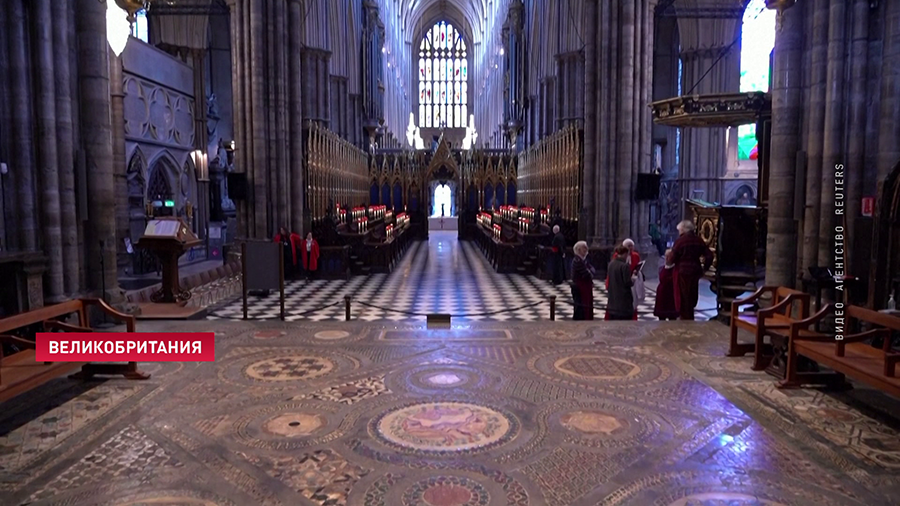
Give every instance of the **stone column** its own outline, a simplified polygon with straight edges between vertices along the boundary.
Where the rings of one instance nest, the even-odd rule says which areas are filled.
[[[801,87],[803,5],[798,5],[786,11],[776,34],[772,88],[772,126],[770,150],[769,197],[766,275],[766,285],[794,287],[795,277],[794,263],[797,247],[796,226],[794,216],[794,200],[796,165],[796,154],[800,146]]]
[[[76,215],[75,184],[75,156],[72,108],[72,86],[73,82],[69,57],[71,48],[69,28],[75,22],[70,16],[57,13],[53,18],[54,61],[56,106],[56,136],[59,179],[59,198],[61,223],[62,270],[64,278],[64,294],[71,295],[79,290],[79,274],[78,221]]]
[[[83,147],[86,161],[88,194],[88,227],[87,242],[90,288],[96,291],[104,285],[108,292],[117,288],[117,277],[115,257],[115,215],[109,211],[115,207],[112,155],[108,45],[106,37],[106,5],[93,0],[77,0],[76,16],[78,43],[78,65]],[[101,254],[104,262],[101,270]]]
[[[811,34],[812,48],[811,59],[810,102],[807,111],[807,121],[809,128],[807,148],[806,203],[803,231],[803,258],[800,271],[805,274],[809,266],[819,265],[819,222],[823,211],[834,212],[830,209],[822,210],[822,175],[824,139],[823,127],[825,119],[826,96],[829,0],[810,0],[809,6],[813,9],[807,12],[812,19],[813,29]],[[827,189],[831,192],[831,184]]]
[[[851,59],[848,123],[848,146],[846,170],[848,176],[847,180],[846,211],[848,216],[846,237],[856,238],[857,222],[861,215],[861,203],[865,174],[867,106],[869,7],[869,0],[855,0],[853,7],[853,19],[850,51]],[[856,257],[856,252],[864,252],[862,248],[853,247],[854,256],[847,260],[853,275],[865,277],[864,266],[868,264],[869,259]]]
[[[305,202],[305,187],[303,149],[303,96],[304,76],[301,72],[302,61],[306,54],[302,52],[302,34],[300,30],[303,25],[302,0],[290,0],[289,7],[290,24],[289,37],[290,48],[289,61],[290,133],[290,178],[291,208],[290,225],[293,230],[303,234],[303,222]]]
[[[130,236],[130,222],[127,177],[127,165],[125,139],[124,98],[124,79],[122,58],[116,56],[110,49],[109,56],[109,66],[111,119],[112,159],[114,179],[115,203],[115,222],[116,226],[115,247],[117,262],[117,269],[120,275],[124,275],[126,271],[131,265],[131,260],[124,243],[125,238]]]
[[[191,66],[193,71],[194,95],[194,148],[203,154],[205,159],[201,163],[207,163],[207,178],[204,180],[200,178],[200,167],[196,164],[200,161],[195,157],[193,161],[195,166],[194,176],[197,180],[196,195],[191,196],[191,202],[193,202],[196,227],[196,233],[200,239],[207,239],[207,228],[210,218],[210,205],[209,176],[208,165],[211,158],[209,151],[209,140],[207,127],[209,106],[206,91],[206,75],[204,62],[206,57],[209,56],[205,50],[190,49]]]
[[[264,237],[268,235],[268,218],[270,209],[269,188],[269,180],[266,145],[267,139],[264,90],[266,77],[265,68],[266,64],[265,31],[265,13],[263,7],[263,2],[250,0],[249,5],[250,28],[247,39],[250,44],[250,57],[251,55],[249,82],[251,105],[251,113],[249,118],[252,155],[253,171],[249,176],[253,189],[251,203],[252,213],[250,235],[254,237]]]
[[[37,247],[35,192],[34,175],[36,171],[34,160],[32,122],[30,106],[33,99],[28,80],[31,71],[28,54],[27,20],[22,0],[12,0],[9,8],[8,31],[10,50],[12,125],[11,123],[12,151],[13,156],[9,163],[10,170],[16,189],[17,209],[8,215],[18,223],[19,232],[18,249],[25,251],[35,251]]]
[[[839,191],[835,184],[838,163],[843,167],[846,163],[844,156],[844,109],[845,105],[844,84],[846,78],[844,74],[845,28],[846,4],[842,1],[831,2],[828,29],[826,108],[825,112],[823,158],[820,205],[822,213],[819,225],[818,266],[832,266],[834,261],[834,245],[835,225],[845,225],[842,217],[834,215],[835,194]]]
[[[9,87],[9,80],[10,72],[7,36],[0,34],[0,162],[9,163],[9,150],[7,146],[11,121],[11,116],[9,110],[11,106]],[[11,180],[9,176],[0,174],[0,251],[6,252],[12,250],[9,236],[14,235],[14,230],[9,230],[13,227],[7,228],[7,220],[10,220],[11,211],[7,207],[7,195],[12,192],[7,186]],[[9,3],[0,1],[0,29],[4,34],[9,30],[7,23]]]
[[[57,302],[63,300],[64,286],[62,256],[57,146],[56,141],[56,116],[53,29],[53,11],[50,0],[37,0],[34,6],[33,28],[34,40],[33,50],[36,72],[34,85],[36,94],[35,109],[38,132],[38,144],[37,155],[41,209],[42,248],[48,260],[48,266],[45,289],[50,302]]]
[[[595,118],[597,146],[594,155],[594,190],[590,197],[594,200],[592,217],[593,226],[588,229],[604,244],[610,244],[615,240],[611,235],[608,218],[609,204],[604,197],[609,191],[609,183],[613,160],[605,157],[610,151],[611,130],[610,126],[612,83],[615,75],[612,69],[615,60],[606,48],[610,43],[610,26],[613,2],[600,1],[599,6],[599,25],[595,35],[595,52],[599,54],[599,66],[595,68],[596,75],[595,84],[599,83],[598,94],[595,98],[596,105],[586,99],[586,107],[597,110]],[[586,135],[585,150],[589,141]],[[586,71],[586,76],[590,74]]]
[[[620,89],[618,104],[620,118],[619,123],[617,176],[615,182],[616,189],[613,197],[616,204],[614,211],[614,236],[617,242],[623,239],[631,233],[630,215],[634,180],[632,172],[633,162],[633,144],[635,140],[633,136],[634,110],[634,77],[636,49],[635,44],[635,1],[625,0],[621,14],[620,23],[622,42],[620,54],[621,72],[617,81]]]
[[[584,31],[585,49],[585,70],[584,74],[585,84],[585,110],[583,167],[582,210],[579,216],[580,224],[579,237],[587,238],[587,236],[596,234],[594,218],[596,197],[594,185],[595,177],[600,168],[596,156],[597,143],[599,139],[599,130],[597,124],[597,33],[598,13],[598,0],[586,0],[584,13],[585,17]]]

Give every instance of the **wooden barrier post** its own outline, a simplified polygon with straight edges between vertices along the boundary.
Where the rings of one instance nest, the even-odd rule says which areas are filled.
[[[351,298],[349,295],[345,295],[344,299],[345,303],[345,321],[350,321],[351,317]]]
[[[555,315],[556,297],[555,295],[551,295],[549,296],[550,304],[550,319],[551,321],[555,321]]]

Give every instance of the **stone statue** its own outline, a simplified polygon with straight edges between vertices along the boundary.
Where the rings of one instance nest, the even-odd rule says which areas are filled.
[[[217,102],[217,98],[215,93],[211,93],[207,98],[207,113],[208,117],[215,118],[219,118],[219,108]]]

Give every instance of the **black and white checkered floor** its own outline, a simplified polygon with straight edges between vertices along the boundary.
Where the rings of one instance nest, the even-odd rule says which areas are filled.
[[[452,314],[455,321],[530,321],[549,319],[549,295],[557,295],[557,316],[563,319],[571,318],[573,310],[568,284],[556,286],[532,276],[496,273],[474,243],[457,240],[457,231],[431,232],[429,241],[414,243],[391,273],[352,277],[348,280],[293,281],[286,284],[286,320],[341,321],[345,319],[344,296],[349,294],[353,298],[351,318],[365,321],[425,321],[425,314],[434,313]],[[281,310],[277,292],[265,297],[251,296],[248,300],[248,318],[253,319],[277,318]],[[242,318],[242,301],[238,299],[210,310],[208,319]],[[639,306],[639,319],[644,320],[657,320],[652,314],[655,293],[649,286],[646,302]],[[595,282],[595,306],[605,306],[608,297],[600,279]],[[603,318],[603,310],[597,309],[594,316]],[[309,312],[330,305],[325,309]],[[698,319],[705,318],[698,312]]]

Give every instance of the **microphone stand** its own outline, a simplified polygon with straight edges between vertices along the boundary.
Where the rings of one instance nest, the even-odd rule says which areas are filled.
[[[104,246],[104,241],[100,239],[100,256],[101,280],[101,287],[102,291],[101,296],[103,302],[108,302],[106,301],[105,278],[105,271]]]

